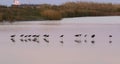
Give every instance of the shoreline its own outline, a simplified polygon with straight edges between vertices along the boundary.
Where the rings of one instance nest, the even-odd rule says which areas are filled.
[[[0,23],[0,26],[5,25],[66,25],[77,24],[75,25],[79,24],[79,25],[83,24],[87,25],[88,24],[94,24],[92,25],[97,24],[106,24],[104,25],[111,24],[120,24],[120,16],[103,16],[101,17],[82,17],[68,18],[64,18],[61,20],[57,20],[49,21],[51,20],[39,21],[18,21],[11,23],[8,22]]]

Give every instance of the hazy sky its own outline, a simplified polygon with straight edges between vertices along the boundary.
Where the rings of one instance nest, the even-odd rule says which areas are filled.
[[[101,2],[114,3],[120,3],[120,0],[18,0],[22,3],[26,3],[39,4],[47,3],[52,4],[61,4],[65,2],[72,1],[90,1],[97,2]],[[0,0],[0,4],[3,5],[11,5],[13,2],[13,0]]]

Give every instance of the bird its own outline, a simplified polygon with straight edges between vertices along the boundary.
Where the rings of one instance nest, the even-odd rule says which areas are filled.
[[[87,37],[87,33],[86,35],[83,36],[86,37]]]
[[[36,37],[36,35],[32,35],[32,37]]]
[[[36,35],[36,37],[39,37],[41,35]]]
[[[59,36],[62,37],[64,37],[64,35]]]
[[[28,37],[31,37],[31,35],[28,35]]]
[[[49,37],[49,35],[45,34],[46,35],[42,35],[45,37]]]
[[[79,34],[75,35],[75,37],[78,37],[82,35],[83,34]]]
[[[23,36],[26,37],[28,37],[28,35]]]
[[[90,37],[93,38],[95,37],[95,34],[94,34]]]
[[[112,37],[112,35],[109,35],[109,37]]]
[[[25,35],[23,34],[21,35],[19,36],[22,37]]]
[[[15,37],[17,35],[11,35],[11,37]]]

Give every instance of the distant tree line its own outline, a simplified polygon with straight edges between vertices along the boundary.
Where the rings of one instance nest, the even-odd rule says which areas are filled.
[[[59,20],[63,18],[72,17],[79,17],[94,16],[120,16],[120,4],[103,3],[85,2],[66,2],[66,3],[59,5],[42,4],[35,6],[37,5],[28,5],[30,4],[26,5],[14,6],[14,5],[9,7],[0,5],[0,19],[1,23],[3,21],[7,21],[11,22],[16,21],[23,21],[38,20]]]

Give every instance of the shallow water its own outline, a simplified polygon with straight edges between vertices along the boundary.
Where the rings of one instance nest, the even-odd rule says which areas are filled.
[[[82,64],[120,64],[120,60],[119,62],[120,56],[120,50],[119,52],[120,44],[120,38],[119,40],[120,34],[120,25],[118,24],[69,24],[58,24],[56,25],[6,25],[0,26],[0,63],[3,64]],[[39,35],[37,38],[36,35]]]

